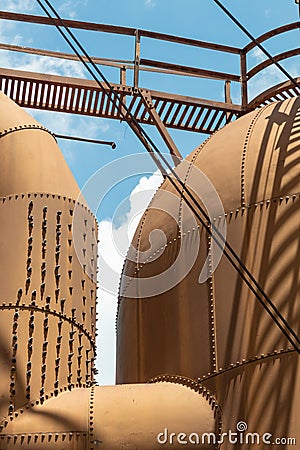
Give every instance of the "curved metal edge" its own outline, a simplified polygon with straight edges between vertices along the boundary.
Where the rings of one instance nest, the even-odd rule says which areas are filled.
[[[268,102],[281,101],[285,99],[297,96],[300,96],[300,91],[295,88],[290,81],[285,81],[287,82],[280,83],[276,85],[261,93],[253,99],[252,99],[247,108],[247,112],[251,111],[258,107],[265,106]],[[296,80],[300,84],[300,77],[296,78]],[[281,94],[283,98],[277,97],[275,96],[280,96]]]

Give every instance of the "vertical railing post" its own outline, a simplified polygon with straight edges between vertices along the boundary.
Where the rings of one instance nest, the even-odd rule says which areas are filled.
[[[231,82],[230,80],[226,80],[225,82],[224,89],[225,103],[229,103],[232,104],[231,93]],[[228,123],[229,122],[230,114],[228,111],[226,114],[226,123]]]
[[[123,65],[120,69],[120,84],[125,86],[126,84],[126,67],[124,66]]]
[[[225,102],[228,103],[232,103],[231,94],[231,81],[226,79],[224,89],[225,98]]]
[[[139,30],[136,30],[135,33],[135,55],[134,74],[134,88],[137,89],[139,84],[139,76],[140,56],[140,37]]]
[[[124,66],[120,68],[120,85],[122,86],[126,86],[126,67]],[[119,110],[120,118],[121,122],[126,113],[126,111],[124,107],[125,106],[120,106]],[[122,103],[126,104],[126,95],[121,93],[120,95],[120,99]]]
[[[241,76],[241,99],[242,107],[245,111],[246,110],[248,105],[248,96],[247,75],[247,57],[246,52],[243,51],[240,56]]]

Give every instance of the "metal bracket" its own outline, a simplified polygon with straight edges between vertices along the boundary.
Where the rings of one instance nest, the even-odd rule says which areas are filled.
[[[152,99],[150,92],[139,88],[139,93],[143,101],[145,107],[155,125],[167,146],[169,150],[173,160],[175,167],[180,163],[183,158],[177,147],[161,119],[155,108],[153,104]]]

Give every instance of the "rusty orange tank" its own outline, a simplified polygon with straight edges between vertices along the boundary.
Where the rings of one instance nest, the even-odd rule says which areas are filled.
[[[128,255],[122,277],[118,315],[117,386],[98,387],[94,380],[95,341],[97,224],[81,194],[52,135],[10,100],[1,94],[1,156],[1,235],[0,240],[1,276],[0,329],[1,419],[0,450],[21,449],[141,449],[170,448],[235,449],[263,448],[280,442],[281,448],[297,447],[299,440],[299,354],[291,346],[224,256],[215,264],[212,240],[187,209],[168,181],[164,182],[144,214],[133,241],[135,250]],[[268,105],[245,116],[214,134],[175,169],[187,186],[192,186],[216,224],[226,224],[228,240],[295,331],[299,332],[299,191],[300,98]],[[200,170],[215,187],[213,196],[205,184],[195,185],[196,174]],[[149,233],[155,229],[164,231],[159,236],[149,249]],[[74,247],[74,233],[81,238],[79,249]],[[223,216],[218,208],[215,192],[224,208]],[[75,206],[80,212],[75,223],[72,219]],[[206,278],[198,281],[206,266]]]
[[[173,380],[173,376],[188,378],[208,389],[217,401],[222,412],[222,430],[219,440],[221,449],[265,448],[269,445],[279,443],[284,449],[300,446],[299,416],[300,410],[300,382],[299,355],[260,304],[227,259],[223,255],[218,265],[215,264],[211,238],[200,223],[185,211],[183,199],[166,179],[143,216],[136,232],[123,272],[120,291],[117,330],[117,383],[126,383]],[[213,223],[227,226],[227,239],[292,328],[299,336],[300,324],[300,260],[299,253],[300,223],[300,98],[296,97],[255,110],[223,128],[201,145],[176,169],[181,179],[198,197],[200,203],[210,210]],[[159,238],[150,245],[150,233],[156,229],[164,231],[165,238]],[[197,184],[197,172],[209,178],[216,191],[208,190],[204,178]],[[200,284],[198,279],[206,265],[207,277]],[[217,206],[218,196],[224,208],[223,213]]]
[[[165,430],[173,430],[177,433],[218,433],[221,425],[221,417],[218,404],[206,388],[191,380],[185,386],[176,379],[152,384],[141,383],[102,387],[96,385],[94,377],[96,318],[96,279],[97,225],[58,147],[53,135],[7,97],[0,92],[0,156],[1,166],[0,189],[0,297],[0,446],[0,450],[25,449],[88,450],[102,448],[107,450],[160,448],[165,438]],[[215,448],[211,443],[202,448]],[[76,208],[76,221],[73,215]]]

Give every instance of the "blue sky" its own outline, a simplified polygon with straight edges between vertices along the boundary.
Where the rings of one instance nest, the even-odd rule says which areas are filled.
[[[212,0],[69,0],[63,1],[53,0],[52,4],[64,18],[126,26],[145,29],[240,47],[248,43],[248,39],[224,14]],[[115,141],[118,147],[114,151],[107,147],[63,141],[58,142],[81,189],[99,169],[108,166],[100,174],[107,173],[112,170],[110,164],[119,159],[145,151],[126,124],[97,118],[79,117],[63,114],[30,110],[31,114],[54,132]],[[143,210],[160,181],[158,174],[150,176],[156,169],[148,162],[143,173],[139,170],[119,182],[107,195],[97,213],[100,229],[100,238],[103,242],[100,252],[115,255],[110,239],[127,242],[133,231]],[[276,27],[298,20],[298,7],[293,0],[224,0],[224,5],[256,36]],[[162,44],[153,40],[142,39],[142,52],[145,58],[167,60],[171,62],[236,73],[239,69],[237,58],[231,55],[225,57],[221,54],[198,50],[194,48],[184,50],[176,44]],[[100,300],[99,347],[99,357],[98,366],[100,370],[99,383],[105,384],[114,383],[114,348],[116,288],[115,284],[109,293],[103,288],[99,293]],[[0,21],[0,42],[67,52],[72,52],[53,27]],[[79,77],[89,77],[80,63],[54,60],[35,56],[0,51],[0,63],[2,67]],[[223,99],[223,85],[219,82],[214,84],[189,78],[157,76],[143,74],[140,81],[143,87],[206,98]],[[92,56],[133,60],[134,43],[132,38],[76,30],[76,35]],[[171,131],[172,136],[182,154],[186,157],[205,137],[194,133]],[[293,31],[280,38],[276,37],[266,44],[266,48],[274,54],[299,46],[300,31]],[[19,12],[43,15],[35,0],[0,0],[0,9]],[[252,81],[250,88],[253,95],[260,90],[285,79],[277,69],[271,67]],[[300,75],[299,56],[283,63],[293,76]],[[103,71],[110,81],[118,83],[118,73],[104,66]],[[115,279],[122,264],[122,249],[111,264],[115,266]],[[250,63],[255,65],[265,58],[258,50],[252,52]],[[155,129],[146,128],[164,152],[164,147]],[[233,102],[239,102],[239,91],[233,87]]]

